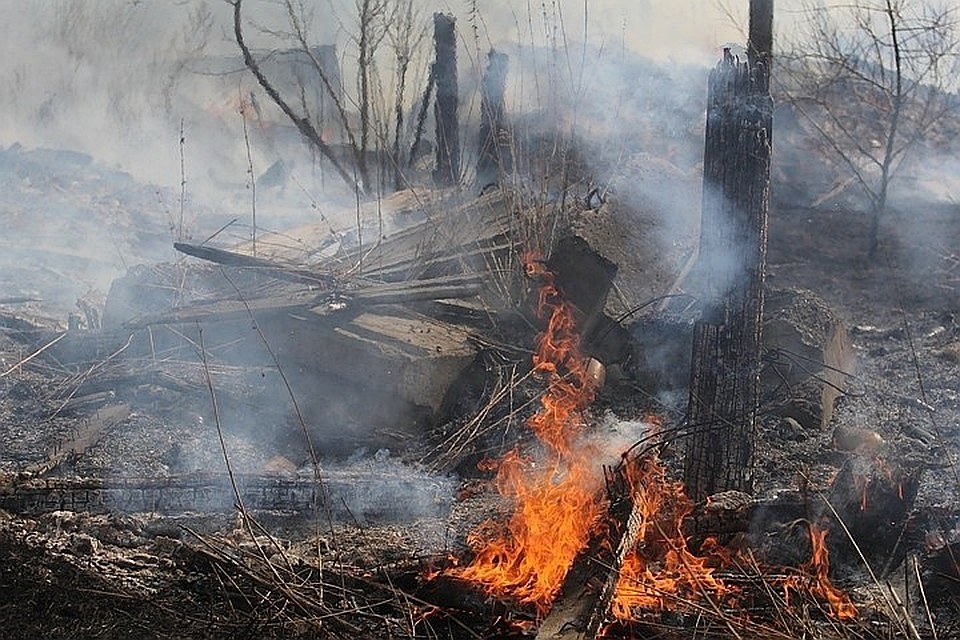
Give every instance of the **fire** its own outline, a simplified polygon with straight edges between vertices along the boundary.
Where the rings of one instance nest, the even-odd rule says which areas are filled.
[[[856,618],[858,614],[857,608],[851,601],[848,595],[836,588],[829,579],[829,553],[826,543],[827,529],[821,529],[816,523],[810,523],[809,530],[812,550],[810,559],[803,567],[809,574],[810,578],[802,578],[796,577],[788,578],[784,585],[785,592],[788,596],[790,590],[802,590],[804,583],[809,581],[806,590],[815,597],[826,601],[833,616],[840,620],[848,620]]]
[[[482,462],[482,468],[496,472],[495,486],[500,494],[514,502],[514,512],[506,522],[486,521],[466,537],[474,556],[468,565],[449,569],[449,573],[482,586],[492,596],[535,606],[540,616],[547,613],[575,559],[604,528],[607,505],[603,496],[604,478],[597,449],[583,440],[584,411],[596,395],[580,345],[574,308],[561,298],[553,277],[536,254],[524,255],[527,274],[541,280],[537,310],[547,327],[539,336],[533,366],[547,384],[538,412],[525,422],[543,447],[534,454],[515,448],[498,460]],[[631,459],[624,469],[637,515],[636,543],[623,560],[611,609],[614,617],[622,622],[632,619],[636,610],[675,610],[686,604],[707,598],[734,606],[739,590],[722,582],[715,572],[734,563],[732,553],[709,537],[695,555],[682,531],[685,518],[694,510],[681,482],[670,480],[663,465],[654,455]],[[785,594],[801,590],[827,601],[835,618],[850,619],[858,614],[848,597],[829,583],[829,558],[825,542],[826,532],[811,524],[812,558],[803,568],[805,576],[791,576],[784,584]],[[659,420],[653,415],[647,421],[657,429]]]
[[[599,527],[605,508],[601,490],[603,482],[602,470],[594,463],[597,453],[593,447],[578,440],[584,428],[583,412],[594,398],[595,390],[586,371],[586,358],[580,350],[580,341],[573,307],[561,298],[552,274],[536,254],[528,253],[524,258],[527,274],[542,280],[538,301],[538,314],[547,321],[547,328],[538,337],[538,349],[533,358],[534,370],[543,376],[548,385],[539,410],[526,424],[545,448],[540,460],[515,448],[493,465],[497,471],[496,486],[500,494],[513,500],[516,509],[507,523],[486,522],[468,536],[467,541],[474,553],[472,563],[454,572],[465,579],[481,584],[491,594],[534,605],[541,614],[547,611],[573,562]]]
[[[620,620],[631,620],[635,609],[674,610],[680,602],[698,600],[707,594],[721,597],[733,594],[734,590],[713,575],[719,567],[728,564],[730,559],[713,539],[708,539],[703,550],[709,552],[703,557],[693,554],[689,549],[682,529],[683,519],[694,509],[681,483],[668,480],[663,466],[655,456],[631,461],[627,468],[627,475],[631,489],[633,502],[640,516],[637,544],[626,557],[621,570],[612,608],[613,616]]]

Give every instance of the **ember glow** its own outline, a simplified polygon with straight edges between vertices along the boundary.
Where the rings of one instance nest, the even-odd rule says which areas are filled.
[[[574,561],[597,529],[605,512],[605,502],[602,496],[603,474],[595,461],[598,453],[593,447],[579,439],[584,427],[583,411],[594,398],[595,390],[586,371],[586,357],[582,354],[573,307],[561,298],[552,275],[537,254],[529,253],[523,257],[527,274],[541,281],[537,313],[548,322],[546,329],[538,338],[538,349],[533,358],[534,370],[543,376],[548,388],[541,400],[541,409],[525,423],[543,445],[544,453],[535,457],[515,449],[491,465],[497,471],[496,486],[501,495],[515,501],[514,513],[507,523],[486,522],[469,535],[467,541],[475,555],[471,564],[455,571],[460,577],[481,584],[492,595],[534,605],[541,614],[546,612]]]
[[[733,595],[734,591],[713,575],[715,571],[729,562],[729,555],[710,538],[703,548],[709,551],[703,558],[689,551],[682,529],[683,519],[694,509],[681,483],[669,480],[663,466],[655,456],[630,461],[627,468],[632,500],[640,515],[639,530],[636,544],[626,557],[622,566],[612,608],[613,617],[624,621],[633,618],[635,609],[662,610],[675,610],[680,603],[700,600],[704,596],[724,597]]]

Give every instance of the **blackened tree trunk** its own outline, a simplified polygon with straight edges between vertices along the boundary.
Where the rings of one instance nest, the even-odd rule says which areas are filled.
[[[709,78],[699,265],[705,284],[704,313],[695,326],[688,415],[691,435],[685,461],[685,484],[692,499],[701,500],[714,492],[733,489],[751,492],[761,349],[761,325],[766,248],[772,120],[772,101],[769,94],[769,51],[752,52],[748,63],[732,57],[728,50]],[[754,38],[755,25],[751,23],[751,45],[770,44],[762,35]]]
[[[503,144],[504,126],[503,122],[505,85],[509,59],[507,54],[491,49],[488,54],[488,63],[482,83],[481,102],[481,114],[478,163],[477,168],[477,183],[481,188],[489,184],[498,182],[501,172],[505,173],[511,170],[512,160],[509,147]]]
[[[458,84],[456,50],[455,20],[453,16],[441,13],[434,13],[434,33],[436,60],[433,67],[436,86],[435,116],[436,122],[437,154],[437,163],[433,178],[437,184],[448,186],[458,184],[460,172],[460,147],[457,109],[458,105]]]

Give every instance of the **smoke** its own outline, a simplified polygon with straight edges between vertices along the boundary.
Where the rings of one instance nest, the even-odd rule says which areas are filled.
[[[118,165],[140,178],[169,185],[178,184],[178,126],[180,118],[192,119],[218,99],[224,101],[218,78],[196,74],[199,60],[207,56],[236,56],[230,5],[203,0],[187,3],[131,2],[126,0],[17,2],[2,0],[0,7],[8,18],[0,29],[5,63],[0,78],[7,89],[0,99],[6,117],[0,125],[0,141],[85,151],[98,160]],[[728,34],[724,19],[693,0],[671,4],[670,10],[650,0],[638,3],[610,0],[552,3],[552,8],[518,9],[509,3],[484,4],[474,12],[458,3],[440,4],[417,0],[413,8],[424,18],[438,8],[456,13],[463,41],[461,66],[480,67],[474,52],[484,55],[488,46],[509,43],[539,46],[548,40],[571,44],[586,39],[594,47],[607,50],[631,50],[662,59],[705,61]],[[353,2],[340,1],[306,4],[307,29],[317,43],[338,43],[346,78],[351,77],[351,36],[356,30]],[[253,46],[271,46],[278,42],[267,34],[289,31],[284,5],[248,2],[245,6]],[[237,140],[220,140],[221,149],[235,151]],[[385,59],[380,73],[388,81],[389,62]],[[564,57],[576,57],[578,52],[568,49]],[[429,58],[429,41],[421,53]]]
[[[647,421],[623,419],[610,410],[606,410],[600,418],[597,427],[592,429],[587,437],[591,444],[602,454],[597,461],[598,464],[611,464],[615,461],[620,459],[622,455],[645,436],[649,434],[653,428]]]
[[[230,4],[217,0],[176,3],[111,0],[52,0],[28,3],[0,0],[6,20],[0,30],[2,44],[0,146],[24,145],[6,152],[4,170],[30,158],[30,171],[7,170],[2,184],[17,206],[0,205],[5,223],[17,216],[20,247],[7,259],[22,260],[38,238],[53,243],[66,218],[99,220],[99,224],[68,226],[59,248],[61,255],[73,244],[107,257],[92,268],[60,264],[52,251],[27,266],[55,270],[54,278],[100,287],[132,265],[159,259],[159,248],[181,232],[177,209],[181,181],[186,181],[187,234],[200,241],[234,217],[247,217],[254,178],[258,179],[260,225],[280,229],[330,214],[339,180],[323,173],[296,133],[243,71],[233,36]],[[583,170],[570,176],[572,195],[586,195],[594,186],[630,212],[617,239],[629,254],[656,248],[675,273],[691,253],[699,231],[700,168],[707,71],[717,61],[724,43],[743,40],[743,34],[714,3],[701,0],[562,0],[546,3],[486,2],[414,2],[426,26],[432,10],[450,11],[459,19],[463,130],[472,132],[479,116],[478,85],[487,50],[493,45],[511,55],[506,108],[520,136],[555,135],[566,143]],[[355,94],[355,10],[350,0],[310,2],[306,26],[316,44],[335,44],[346,93]],[[453,491],[445,479],[405,478],[398,466],[396,482],[384,484],[383,494],[344,497],[350,511],[370,518],[385,504],[404,502],[426,514]],[[248,2],[244,6],[250,44],[260,51],[292,46],[283,3]],[[385,40],[378,59],[376,118],[389,124],[395,80],[393,53]],[[408,126],[425,87],[431,38],[421,40],[407,82]],[[601,427],[604,443],[614,443],[614,456],[643,434],[644,425],[606,417]],[[51,160],[29,155],[38,147],[82,152],[82,170],[60,157],[67,169],[50,172]],[[348,436],[350,412],[321,396],[310,409],[334,423]],[[248,237],[250,227],[241,221],[216,238],[221,245]],[[238,430],[251,433],[266,414],[280,421],[290,416],[251,412]],[[382,455],[349,463],[375,474],[368,464],[396,466],[394,458]],[[27,276],[23,271],[0,284],[10,288]],[[67,307],[79,292],[72,290],[57,297]],[[663,284],[663,273],[641,273],[642,278]],[[129,240],[147,228],[150,243]],[[313,381],[302,381],[305,397]],[[117,214],[103,222],[105,209]]]
[[[103,2],[46,2],[29,4],[3,2],[5,19],[2,35],[5,62],[1,80],[8,89],[0,100],[6,116],[0,127],[0,138],[8,143],[79,150],[149,179],[173,185],[175,178],[165,167],[177,167],[177,137],[170,129],[185,60],[203,51],[212,23],[206,2],[190,7],[161,3],[133,3],[109,0]]]

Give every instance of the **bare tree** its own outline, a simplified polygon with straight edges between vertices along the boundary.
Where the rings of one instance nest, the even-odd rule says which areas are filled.
[[[375,71],[375,60],[377,50],[387,35],[392,6],[389,0],[356,0],[356,8],[358,19],[358,32],[353,38],[357,47],[358,70],[357,74],[360,124],[359,171],[367,183],[369,172],[366,160],[372,126],[370,118],[372,106],[371,85]]]
[[[284,0],[285,7],[292,35],[300,52],[306,56],[314,73],[321,83],[336,112],[338,121],[347,139],[362,183],[366,184],[368,180],[365,162],[346,111],[343,99],[342,88],[339,76],[333,78],[330,67],[318,58],[315,48],[310,45],[306,25],[311,21],[303,3],[299,1]],[[304,100],[301,105],[306,118],[310,119],[309,106]],[[318,126],[323,126],[319,120],[319,114],[313,114]],[[299,89],[304,92],[303,84]]]
[[[402,188],[403,178],[402,171],[403,163],[401,157],[401,140],[404,124],[404,111],[407,76],[414,53],[424,39],[426,32],[426,24],[420,12],[415,10],[413,0],[406,0],[402,7],[398,10],[389,30],[388,35],[396,60],[395,72],[394,135],[391,160],[394,171],[394,185],[396,189]]]
[[[243,36],[241,10],[242,0],[232,0],[234,19],[234,36],[243,56],[244,63],[270,98],[296,126],[300,132],[331,164],[337,172],[351,188],[358,191],[362,189],[344,168],[323,138],[311,122],[307,114],[297,113],[280,94],[263,72],[248,46]]]
[[[344,134],[346,156],[319,133],[332,123],[320,121],[320,108],[304,97],[311,91],[301,83],[299,101],[282,94],[282,89],[264,66],[253,54],[244,40],[241,19],[241,0],[229,0],[234,7],[235,21],[235,36],[247,66],[269,97],[297,127],[312,146],[321,153],[352,188],[365,192],[372,188],[370,159],[374,154],[384,162],[389,152],[391,111],[395,118],[393,153],[397,157],[406,101],[405,90],[411,61],[424,38],[425,28],[412,0],[354,0],[355,21],[337,21],[347,40],[347,52],[343,61],[348,73],[355,74],[356,91],[345,91],[337,68],[318,53],[326,48],[313,45],[309,30],[313,17],[306,0],[282,0],[288,28],[284,30],[260,28],[258,34],[283,47],[293,47],[298,61],[304,62],[312,71],[313,90],[320,86],[322,97],[331,104],[334,122]],[[378,68],[392,52],[394,62],[394,105],[387,107],[389,87],[384,88]],[[274,51],[266,55],[280,60]],[[400,183],[400,175],[394,175],[394,181]]]
[[[878,249],[880,222],[887,209],[891,183],[912,150],[931,136],[957,104],[949,94],[959,51],[958,8],[951,2],[936,0],[852,0],[839,4],[823,4],[805,0],[800,29],[780,57],[781,88],[811,131],[821,138],[831,160],[851,176],[867,196],[871,224],[868,250],[872,258]]]

